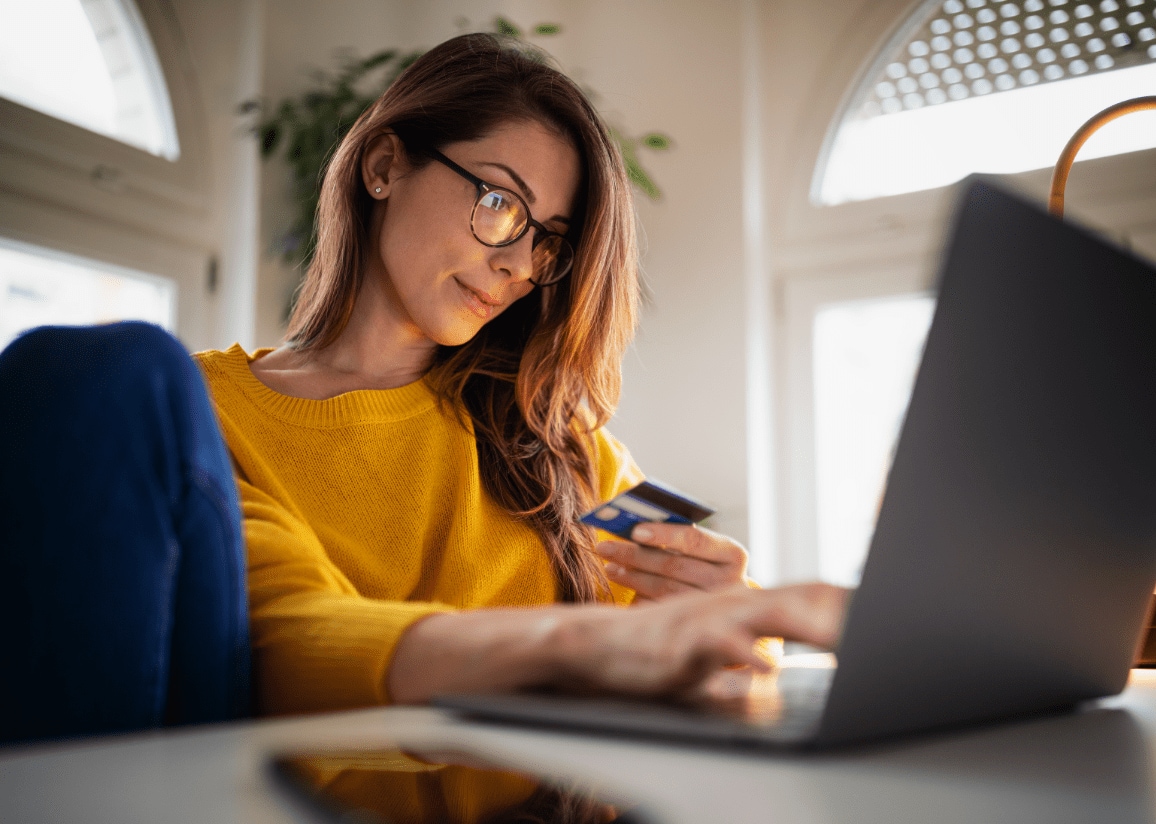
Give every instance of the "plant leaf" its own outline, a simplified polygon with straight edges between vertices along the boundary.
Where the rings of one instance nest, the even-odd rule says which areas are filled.
[[[632,156],[624,158],[628,177],[649,199],[656,201],[661,198],[661,191],[641,166],[636,158]]]
[[[559,24],[549,23],[543,23],[534,27],[534,35],[551,36],[559,34],[561,31],[561,27]]]
[[[362,61],[359,65],[362,71],[367,71],[389,62],[395,58],[398,53],[396,49],[387,49],[374,54]]]
[[[656,132],[647,134],[641,138],[641,142],[650,149],[659,150],[668,150],[671,146],[671,140],[668,136]]]
[[[268,157],[274,152],[278,144],[280,135],[280,129],[275,123],[263,125],[260,131],[260,152],[263,157]]]
[[[414,51],[403,58],[400,62],[399,74],[415,62],[419,58],[422,56],[423,52],[419,51]]]
[[[494,23],[496,33],[506,36],[517,38],[522,38],[522,31],[514,24],[506,18],[500,15],[495,18]]]

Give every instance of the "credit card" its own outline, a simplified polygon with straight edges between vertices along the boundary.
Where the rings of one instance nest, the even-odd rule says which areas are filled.
[[[581,517],[582,523],[607,531],[628,540],[635,525],[644,522],[665,522],[687,524],[697,523],[714,513],[714,509],[656,481],[644,481],[634,487],[625,491]]]

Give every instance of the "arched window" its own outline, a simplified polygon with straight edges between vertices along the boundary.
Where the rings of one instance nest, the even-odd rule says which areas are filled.
[[[179,146],[169,97],[154,47],[133,0],[0,0],[0,96],[173,161],[179,157]]]
[[[975,172],[1014,173],[1053,165],[1068,138],[1090,115],[1122,99],[1156,93],[1156,0],[932,0],[922,5],[897,31],[862,78],[828,140],[814,180],[812,200],[828,205],[938,187]],[[1081,152],[1081,160],[1156,147],[1156,114],[1141,114],[1121,121],[1096,135]]]

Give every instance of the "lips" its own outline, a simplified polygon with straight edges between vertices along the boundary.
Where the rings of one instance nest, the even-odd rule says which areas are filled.
[[[473,313],[483,319],[489,319],[496,313],[497,309],[503,302],[499,299],[495,298],[484,292],[467,285],[455,277],[454,280],[461,289],[466,307]]]

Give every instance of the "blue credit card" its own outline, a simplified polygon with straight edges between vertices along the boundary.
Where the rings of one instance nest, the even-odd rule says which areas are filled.
[[[665,522],[685,524],[697,523],[714,513],[714,509],[656,481],[644,481],[634,487],[625,491],[581,517],[582,523],[607,531],[629,540],[631,532],[636,525],[643,522]]]

